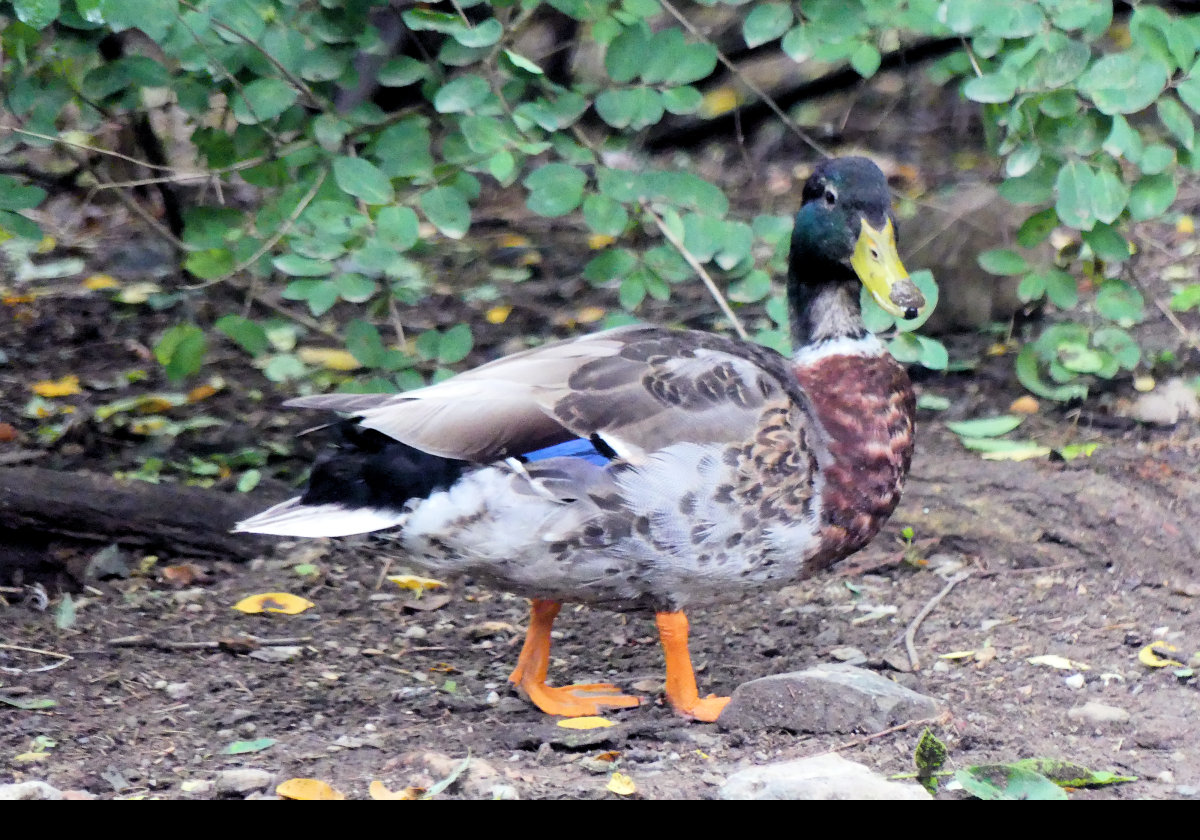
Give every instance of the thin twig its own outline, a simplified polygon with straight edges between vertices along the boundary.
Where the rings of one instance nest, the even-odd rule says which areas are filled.
[[[1198,346],[1198,342],[1197,337],[1188,330],[1177,317],[1171,309],[1160,299],[1156,297],[1154,300],[1155,305],[1159,308],[1170,322],[1182,336],[1186,344],[1190,346]]]
[[[655,213],[646,200],[642,198],[641,205],[645,213],[652,218],[663,235],[699,276],[722,311],[732,324],[734,329],[742,340],[749,340],[748,334],[735,314],[713,279],[696,258],[674,234],[660,217]]]
[[[956,574],[948,580],[942,590],[930,599],[909,625],[904,634],[905,645],[909,658],[911,668],[914,672],[920,669],[919,658],[915,648],[915,635],[920,625],[933,610],[950,592],[957,584],[967,579],[972,574],[972,570],[964,570]]]
[[[0,671],[11,674],[38,673],[48,671],[60,667],[73,659],[72,656],[48,650],[17,645],[7,644],[0,644],[0,649],[10,650],[58,658],[60,661],[42,667],[32,668],[0,667]]]
[[[294,210],[282,221],[275,232],[252,254],[223,275],[203,283],[182,287],[188,289],[198,289],[224,282],[254,264],[260,258],[269,251],[285,236],[314,198],[325,181],[328,174],[328,169],[321,172],[313,185],[301,199]]]
[[[862,736],[832,747],[821,752],[837,752],[875,740],[916,726],[943,725],[949,721],[951,714],[947,711],[936,717],[925,719],[907,721],[872,734]]]
[[[127,648],[142,647],[168,651],[177,651],[215,649],[228,645],[220,640],[204,641],[176,641],[161,639],[148,634],[137,634],[131,636],[121,637],[109,640],[105,643],[110,647]],[[312,637],[259,638],[251,636],[244,637],[246,642],[258,648],[269,647],[294,646],[312,641]]]

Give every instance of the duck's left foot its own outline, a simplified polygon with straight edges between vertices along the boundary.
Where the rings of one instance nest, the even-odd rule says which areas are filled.
[[[696,698],[692,703],[675,703],[673,698],[670,698],[677,713],[695,720],[705,722],[712,722],[716,721],[721,712],[730,701],[731,697],[719,697],[715,695],[710,695],[705,698]]]
[[[551,687],[541,683],[525,681],[517,685],[539,709],[548,714],[565,717],[575,717],[597,715],[607,709],[637,707],[641,702],[639,698],[621,694],[619,688],[610,684],[582,684],[559,687]]]

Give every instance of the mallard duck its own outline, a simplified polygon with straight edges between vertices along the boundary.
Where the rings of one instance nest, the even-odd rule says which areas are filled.
[[[429,387],[394,395],[324,395],[291,400],[287,405],[347,412],[341,448],[317,462],[305,493],[238,524],[241,531],[302,537],[339,536],[397,527],[407,562],[435,576],[463,576],[532,599],[531,622],[511,680],[544,712],[566,717],[639,704],[611,684],[547,686],[551,626],[563,601],[615,610],[655,612],[666,660],[666,697],[677,712],[699,720],[714,721],[729,698],[699,695],[688,651],[686,610],[696,605],[740,599],[805,578],[861,548],[876,534],[897,504],[913,450],[914,398],[906,372],[861,322],[857,284],[860,280],[884,309],[902,318],[915,318],[926,304],[897,257],[889,192],[882,172],[866,158],[848,157],[822,162],[806,182],[793,233],[787,287],[795,352],[790,359],[756,344],[701,332],[638,325],[614,329],[515,353]]]

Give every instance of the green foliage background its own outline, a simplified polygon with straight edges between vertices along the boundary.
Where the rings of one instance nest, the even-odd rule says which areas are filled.
[[[674,285],[694,278],[693,260],[714,275],[734,304],[767,301],[784,261],[791,220],[775,216],[733,219],[723,190],[688,171],[616,169],[605,161],[669,115],[694,114],[703,104],[702,86],[718,70],[719,50],[686,21],[718,0],[676,6],[655,0],[501,0],[422,6],[355,0],[6,0],[1,3],[5,128],[0,133],[3,154],[81,137],[142,111],[150,93],[186,112],[208,179],[241,179],[258,189],[258,205],[247,211],[217,204],[187,207],[183,240],[186,270],[208,284],[239,278],[282,278],[284,296],[319,319],[341,300],[363,308],[344,336],[347,347],[377,377],[358,386],[383,389],[419,385],[410,354],[391,348],[376,326],[399,307],[421,306],[430,286],[416,255],[438,236],[467,237],[484,184],[521,191],[528,209],[545,218],[578,214],[591,232],[614,240],[582,269],[586,280],[615,287],[621,307],[635,312],[646,297],[668,300]],[[1143,317],[1143,296],[1112,267],[1130,259],[1129,225],[1168,213],[1184,172],[1197,169],[1195,114],[1200,108],[1200,20],[1144,4],[1115,21],[1111,3],[1094,0],[879,0],[808,0],[802,3],[729,3],[745,47],[779,50],[793,61],[848,65],[865,78],[879,71],[884,51],[925,38],[960,38],[962,47],[929,71],[979,105],[1004,171],[1003,196],[1030,209],[1016,239],[1031,248],[1063,225],[1078,232],[1079,246],[1053,265],[1032,265],[1012,250],[983,253],[980,265],[998,275],[1020,275],[1024,300],[1047,299],[1078,316],[1023,346],[1016,372],[1031,391],[1057,400],[1083,395],[1088,380],[1137,368],[1143,354],[1128,330]],[[230,314],[214,325],[282,381],[309,373],[271,322]],[[526,48],[528,32],[562,15],[574,22],[572,48],[601,58],[592,71],[556,83]],[[199,371],[209,339],[205,325],[181,324],[163,336],[155,351],[172,379]],[[0,179],[0,231],[12,236],[40,236],[27,212],[45,198],[42,189],[4,175]],[[463,360],[473,345],[468,324],[417,336],[415,354],[441,367]],[[910,332],[896,332],[891,347],[898,357],[937,368],[948,364],[941,344]],[[421,56],[397,54],[377,24],[384,13],[398,15]],[[135,28],[152,44],[107,60],[101,54],[105,39]],[[392,91],[403,104],[387,112],[366,98],[346,106],[346,92],[362,85]],[[776,324],[755,337],[782,350],[786,344],[784,303],[776,296],[767,307]],[[1200,307],[1200,285],[1184,284],[1170,305],[1180,311]],[[882,311],[867,305],[868,323],[879,331],[895,326]],[[1075,276],[1084,271],[1093,279],[1096,295],[1080,300]],[[634,247],[643,228],[663,233],[663,245]],[[580,126],[593,113],[605,130]]]

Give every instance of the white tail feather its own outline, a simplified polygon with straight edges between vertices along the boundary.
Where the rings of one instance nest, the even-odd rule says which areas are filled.
[[[372,532],[401,524],[408,515],[397,511],[369,508],[349,508],[335,504],[307,505],[301,504],[299,496],[272,507],[255,516],[239,522],[233,531],[296,537],[336,537]]]

